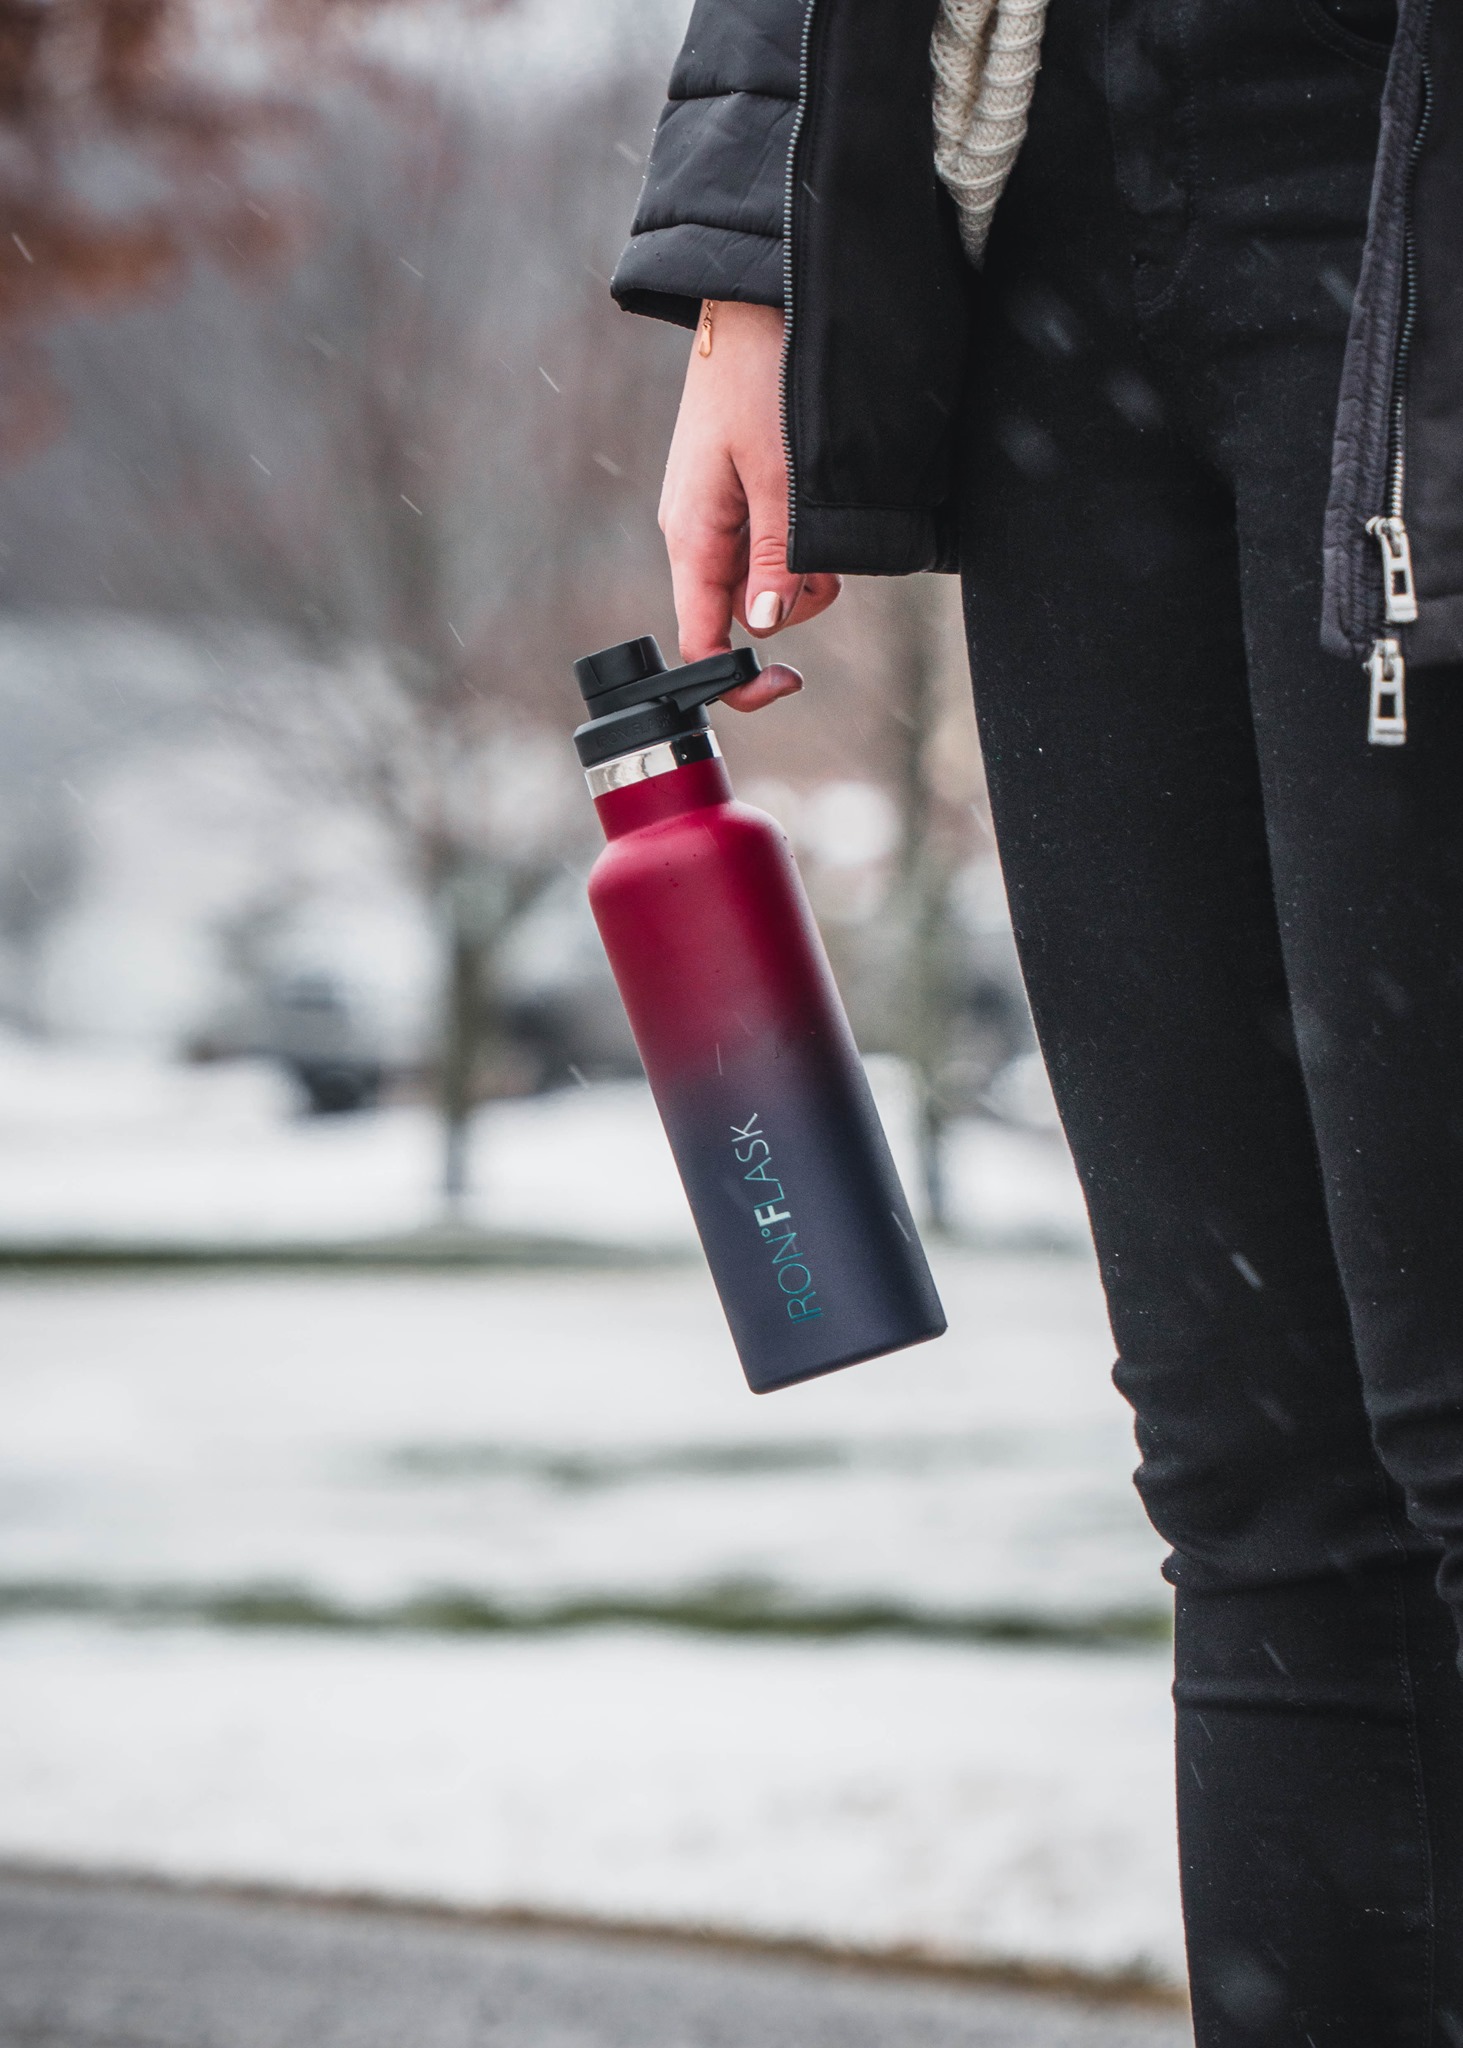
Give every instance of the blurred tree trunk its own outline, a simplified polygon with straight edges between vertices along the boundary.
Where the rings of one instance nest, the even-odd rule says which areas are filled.
[[[499,865],[461,848],[440,863],[445,876],[438,893],[443,945],[443,987],[434,1086],[441,1133],[440,1196],[448,1219],[460,1217],[471,1189],[471,1117],[482,1096],[482,1068],[499,1038],[499,1006],[494,999],[496,951],[514,919],[513,899],[517,896]]]
[[[443,994],[435,1073],[435,1091],[441,1131],[440,1195],[448,1218],[460,1217],[471,1189],[471,1123],[474,1110],[493,1091],[491,1066],[509,1050],[501,985],[501,950],[505,941],[557,872],[541,860],[514,864],[473,849],[459,847],[438,857],[439,884],[437,892],[443,947]]]
[[[931,748],[940,722],[943,666],[941,622],[931,578],[910,577],[891,584],[888,595],[889,714],[894,728],[894,787],[901,837],[892,901],[900,971],[894,1028],[896,1049],[908,1063],[916,1090],[918,1147],[927,1214],[935,1230],[947,1228],[948,1209],[943,1160],[948,1110],[941,1093],[941,1078],[949,1056],[958,998],[950,896],[958,854],[941,816],[942,806],[930,772]]]
[[[485,943],[459,916],[458,891],[449,888],[442,1040],[438,1058],[437,1089],[442,1141],[440,1194],[448,1216],[460,1214],[469,1191],[470,1121],[476,1098],[474,1085],[479,1053],[481,994],[485,963]]]

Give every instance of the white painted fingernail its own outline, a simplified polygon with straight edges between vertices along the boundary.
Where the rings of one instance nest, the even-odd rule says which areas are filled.
[[[751,602],[747,611],[748,624],[753,630],[766,631],[773,629],[780,623],[783,608],[781,598],[777,592],[769,590],[759,593]]]

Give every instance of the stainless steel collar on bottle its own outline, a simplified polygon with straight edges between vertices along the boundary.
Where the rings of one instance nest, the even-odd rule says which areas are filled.
[[[591,796],[596,799],[614,790],[665,774],[695,762],[721,758],[721,750],[714,733],[710,730],[689,734],[614,758],[587,768],[585,774]]]

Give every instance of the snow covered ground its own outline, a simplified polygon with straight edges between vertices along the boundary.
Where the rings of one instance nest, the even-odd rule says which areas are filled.
[[[874,1643],[779,1647],[618,1633],[526,1641],[378,1641],[94,1632],[35,1622],[0,1633],[0,1856],[290,1884],[919,1951],[959,1959],[1017,1958],[1180,1982],[1165,1663],[1156,1652],[1124,1659]]]
[[[413,1231],[434,1220],[438,1137],[429,1111],[411,1105],[342,1119],[301,1119],[283,1075],[261,1062],[186,1069],[147,1053],[48,1045],[0,1035],[0,1242],[341,1239]],[[472,1220],[490,1228],[690,1251],[695,1244],[689,1216],[647,1089],[629,1082],[494,1105],[476,1119]],[[983,1242],[1086,1245],[1086,1224],[1071,1162],[1058,1134],[970,1118],[952,1132],[948,1159],[954,1223]],[[876,1090],[907,1185],[913,1191],[908,1090],[896,1063],[872,1062]]]
[[[980,1635],[1009,1615],[1084,1640],[1110,1617],[1163,1620],[1155,1547],[1128,1481],[1133,1453],[1127,1412],[1108,1384],[1109,1343],[1090,1266],[1075,1260],[943,1258],[938,1273],[953,1334],[938,1343],[758,1401],[748,1396],[709,1282],[699,1269],[645,1272],[13,1282],[0,1289],[0,1392],[6,1423],[1,1457],[0,1586],[72,1586],[96,1605],[117,1604],[129,1590],[198,1611],[230,1588],[296,1587],[327,1622],[379,1623],[429,1595],[458,1596],[525,1622],[574,1601],[627,1597],[668,1610],[729,1589],[765,1617],[831,1615],[855,1602],[882,1602],[904,1626]]]
[[[948,1162],[959,1222],[983,1244],[1068,1245],[1067,1252],[936,1255],[952,1334],[939,1343],[759,1402],[748,1395],[700,1261],[599,1270],[8,1276],[0,1302],[0,1856],[397,1894],[1180,1978],[1159,1550],[1132,1495],[1129,1418],[1108,1383],[1109,1341],[1070,1164],[1056,1136],[982,1120],[956,1129]],[[261,1065],[182,1070],[142,1054],[0,1042],[0,1241],[330,1241],[412,1231],[432,1222],[436,1134],[424,1110],[303,1121],[278,1075]],[[683,1199],[645,1089],[623,1084],[494,1107],[477,1120],[472,1219],[488,1227],[686,1254],[694,1244]],[[875,1083],[908,1179],[909,1107],[898,1068],[877,1065]]]
[[[0,1302],[0,1855],[357,1889],[988,1957],[1020,1957],[1179,1978],[1159,1553],[1131,1494],[1128,1418],[1107,1382],[1108,1340],[1091,1265],[1075,1257],[946,1255],[937,1264],[953,1334],[938,1344],[758,1402],[745,1393],[709,1285],[696,1265],[636,1272],[8,1280]]]

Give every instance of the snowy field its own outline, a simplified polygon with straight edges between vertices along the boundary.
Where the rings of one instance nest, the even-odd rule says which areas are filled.
[[[302,1119],[283,1075],[260,1062],[186,1069],[147,1054],[35,1044],[0,1033],[0,1242],[335,1240],[412,1232],[434,1221],[438,1135],[427,1109],[410,1106],[337,1119]],[[476,1120],[470,1220],[490,1229],[688,1251],[695,1245],[688,1212],[647,1089],[627,1082],[488,1107]],[[954,1225],[982,1243],[1084,1246],[1087,1228],[1071,1163],[1056,1132],[969,1119],[952,1132],[948,1162]],[[915,1187],[909,1152],[911,1109],[901,1070],[891,1062],[872,1062],[876,1091],[908,1187]]]
[[[1109,1343],[1091,1268],[1081,1257],[943,1255],[937,1266],[953,1332],[944,1342],[759,1402],[745,1394],[709,1285],[696,1265],[636,1272],[7,1280],[0,1301],[0,1856],[253,1879],[777,1934],[970,1958],[1020,1958],[1179,1979],[1159,1554],[1131,1495],[1128,1417],[1107,1383]]]
[[[935,1262],[952,1329],[943,1342],[760,1402],[747,1395],[646,1090],[626,1083],[493,1107],[476,1121],[470,1220],[486,1227],[674,1255],[670,1264],[604,1270],[8,1276],[0,1300],[0,1857],[295,1884],[1180,1979],[1162,1583],[1130,1482],[1130,1421],[1107,1381],[1110,1348],[1070,1163],[1053,1133],[979,1120],[955,1130],[948,1161],[957,1223],[985,1252],[944,1250]],[[146,1056],[0,1041],[0,1242],[42,1244],[317,1243],[411,1233],[432,1224],[436,1134],[422,1109],[310,1122],[263,1065],[184,1070]],[[876,1090],[908,1181],[910,1107],[898,1068],[875,1064]]]
[[[1014,1961],[1181,1983],[1165,1671],[1162,1659],[864,1644],[768,1647],[616,1633],[516,1642],[202,1638],[172,1631],[115,1636],[35,1623],[0,1633],[0,1857],[289,1885],[817,1941],[975,1961]]]

